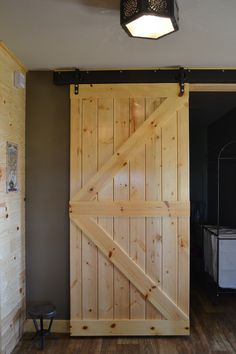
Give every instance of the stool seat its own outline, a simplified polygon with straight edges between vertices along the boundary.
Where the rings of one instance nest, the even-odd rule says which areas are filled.
[[[56,313],[56,309],[55,308],[52,304],[46,303],[42,304],[34,304],[29,307],[28,313],[32,319],[33,318],[40,319],[40,317],[42,317],[46,319],[51,319],[49,318],[55,317]]]
[[[51,328],[54,318],[56,315],[56,310],[54,306],[52,304],[48,303],[36,303],[31,305],[30,304],[28,311],[28,315],[32,318],[35,327],[36,333],[34,338],[39,336],[41,341],[41,348],[43,351],[44,347],[44,337],[50,334],[51,334]],[[47,329],[44,329],[44,322],[43,324],[44,319],[49,320],[50,320],[49,325]],[[38,321],[39,319],[39,325],[38,323],[37,319]]]

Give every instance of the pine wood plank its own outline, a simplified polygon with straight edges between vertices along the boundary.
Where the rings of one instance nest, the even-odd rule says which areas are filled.
[[[113,155],[113,105],[113,99],[99,99],[98,102],[98,168],[100,168],[106,161],[109,158]],[[113,319],[113,265],[99,250],[98,255],[98,319]],[[98,201],[113,201],[113,181],[111,181],[104,190],[99,193],[98,196]],[[98,223],[111,235],[113,235],[113,219],[111,218],[101,217],[103,218],[98,218]]]
[[[72,214],[84,215],[97,216],[114,216],[125,217],[129,216],[138,218],[143,216],[148,217],[172,217],[176,216],[189,217],[190,213],[190,203],[186,201],[175,201],[171,202],[153,201],[152,200],[146,201],[135,200],[127,201],[123,200],[112,202],[108,201],[104,201],[72,202],[70,208]]]
[[[70,219],[79,227],[80,227],[83,231],[94,243],[110,260],[132,283],[144,296],[147,299],[164,315],[166,319],[182,319],[187,320],[188,316],[180,309],[176,305],[172,299],[150,278],[145,273],[138,265],[134,263],[124,250],[112,239],[108,233],[104,230],[89,217],[84,217],[77,216]]]
[[[80,85],[80,91],[79,95],[83,98],[122,98],[137,98],[144,97],[142,98],[151,97],[172,97],[176,98],[179,94],[179,84],[153,84],[147,83],[149,84],[93,84],[89,85],[85,84]],[[71,98],[77,98],[76,94],[75,96],[73,84],[71,87],[70,94]]]
[[[71,143],[70,166],[70,172],[71,176],[70,181],[70,196],[74,195],[81,187],[82,181],[81,170],[82,148],[81,143],[82,145],[81,135],[82,127],[82,123],[81,100],[77,99],[78,100],[71,100],[71,121],[70,130],[71,138],[70,145]]]
[[[177,276],[178,270],[178,241],[177,236],[178,226],[178,222],[177,218],[165,218],[162,222],[162,228],[163,238],[162,236],[163,244],[163,289],[173,300],[173,301],[177,302],[177,286],[178,288],[177,280],[178,274]]]
[[[120,335],[131,336],[170,336],[168,335],[184,336],[189,335],[189,321],[185,321],[181,320],[177,321],[147,320],[119,320],[107,321],[103,320],[99,321],[87,321],[73,320],[71,323],[71,336],[116,336]]]
[[[176,200],[178,191],[177,186],[177,155],[178,157],[177,142],[178,138],[177,131],[177,114],[176,112],[162,129],[162,196],[163,200]],[[174,301],[177,301],[177,272],[178,268],[177,245],[177,229],[178,223],[177,218],[164,218],[163,223],[163,288]]]
[[[115,266],[114,271],[114,318],[123,319],[128,319],[130,316],[130,310],[129,306],[130,298],[130,285],[128,280]],[[129,110],[129,99],[114,99],[114,150],[119,149],[122,144],[128,139],[130,133],[129,124],[130,111]],[[121,168],[114,178],[114,198],[116,204],[120,200],[129,200],[129,165],[127,164]],[[129,252],[129,217],[120,218],[116,217],[115,213],[113,213],[114,217],[114,239],[124,251]]]
[[[180,218],[178,225],[178,292],[177,296],[178,298],[177,303],[180,308],[187,314],[189,314],[190,300],[189,302],[190,284],[190,260],[189,262],[190,254],[190,239],[189,234],[190,236],[190,230],[189,219],[184,219]]]
[[[82,318],[82,287],[81,258],[82,246],[81,242],[82,238],[81,230],[75,226],[71,221],[70,223],[70,306],[71,318]],[[74,195],[81,187],[82,182],[81,167],[81,161],[82,157],[81,155],[82,145],[81,133],[82,129],[81,100],[76,99],[71,102],[71,143],[70,166],[70,196]]]
[[[87,238],[87,235],[83,233],[82,240],[82,313],[83,319],[93,319],[97,318],[98,310],[97,303],[98,299],[97,292],[98,291],[97,286],[97,269],[98,253],[96,247],[91,240]],[[83,105],[82,142],[82,184],[86,183],[97,171],[97,99],[82,99]]]
[[[134,218],[130,217],[130,251],[129,251],[131,259],[143,269],[145,270],[146,255],[145,218],[141,216]],[[135,202],[137,200],[145,200],[145,144],[137,156],[133,157],[130,161],[130,201]],[[130,134],[133,134],[143,123],[145,119],[145,98],[132,98],[130,101]],[[145,311],[146,309],[144,296],[131,284],[130,291],[130,319],[145,319]]]
[[[77,318],[82,318],[82,286],[83,288],[82,279],[82,234],[80,229],[74,225],[71,221],[70,223],[70,280],[70,315],[72,319],[76,317]]]
[[[161,198],[161,176],[162,178],[161,169],[161,128],[157,127],[154,135],[149,138],[146,144],[146,200],[149,202],[162,205]],[[155,216],[162,216],[157,214],[150,217],[146,218],[146,272],[157,284],[162,285],[162,219]],[[146,98],[146,118],[158,107],[159,107],[163,100],[162,98]],[[146,308],[146,319],[161,319],[161,314],[147,299]]]

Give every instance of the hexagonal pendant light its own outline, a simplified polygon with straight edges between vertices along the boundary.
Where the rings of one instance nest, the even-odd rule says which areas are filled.
[[[179,23],[178,9],[177,0],[121,0],[120,5],[120,13],[121,25],[125,30],[131,37],[147,38],[152,39],[157,39],[175,31],[179,29],[178,23]]]

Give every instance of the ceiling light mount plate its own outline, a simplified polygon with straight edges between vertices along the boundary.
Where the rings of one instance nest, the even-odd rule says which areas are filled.
[[[121,25],[124,29],[131,37],[142,38],[154,39],[158,39],[176,31],[179,29],[179,10],[177,0],[120,0],[120,19]]]

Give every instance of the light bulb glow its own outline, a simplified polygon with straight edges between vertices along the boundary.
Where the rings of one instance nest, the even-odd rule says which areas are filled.
[[[128,29],[132,36],[137,37],[149,38],[156,39],[169,33],[174,31],[174,28],[170,18],[161,17],[152,15],[144,15],[139,18],[127,24],[126,25]]]

